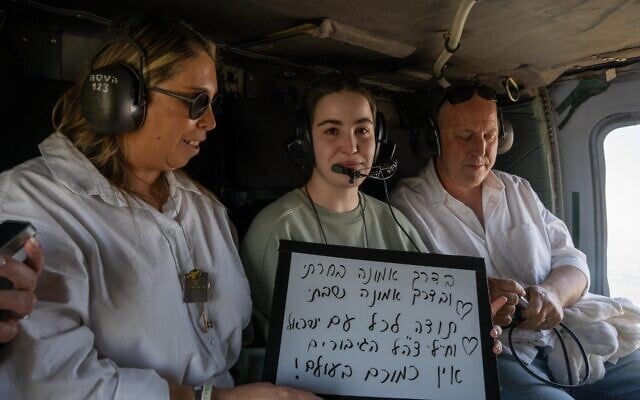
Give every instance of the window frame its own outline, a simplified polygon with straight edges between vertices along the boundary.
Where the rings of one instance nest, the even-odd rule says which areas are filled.
[[[593,181],[594,223],[593,227],[595,242],[595,265],[601,267],[592,269],[594,280],[591,284],[591,291],[607,296],[611,295],[608,280],[607,249],[608,228],[606,206],[606,164],[604,150],[604,141],[608,135],[617,129],[640,124],[640,111],[612,114],[600,120],[593,128],[589,138],[589,149]]]

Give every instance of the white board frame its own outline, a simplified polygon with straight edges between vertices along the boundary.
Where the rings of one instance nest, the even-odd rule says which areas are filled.
[[[492,327],[487,283],[484,260],[480,258],[371,249],[280,240],[279,256],[274,293],[264,369],[264,380],[277,384],[283,384],[295,387],[295,382],[277,382],[282,333],[286,324],[285,315],[291,268],[292,255],[296,253],[340,258],[345,259],[396,263],[418,268],[423,267],[449,268],[474,272],[475,284],[477,295],[477,306],[472,312],[477,313],[480,330],[477,334],[482,355],[482,365],[484,388],[475,388],[475,390],[483,390],[486,399],[500,399],[496,357],[492,352],[493,340],[488,334]],[[360,396],[345,394],[339,395],[316,392],[325,399],[366,399],[375,400],[383,397]],[[425,397],[413,397],[409,399],[425,399]],[[428,400],[445,400],[441,397]],[[290,299],[295,302],[301,299]]]

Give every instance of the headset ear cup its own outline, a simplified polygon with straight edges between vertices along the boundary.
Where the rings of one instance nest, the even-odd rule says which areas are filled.
[[[386,119],[381,112],[376,112],[375,124],[374,128],[375,142],[375,150],[372,165],[377,165],[381,152],[382,154],[381,147],[388,142],[388,136],[386,124]],[[388,148],[384,152],[386,157],[388,157]],[[389,161],[385,158],[383,158],[381,162]],[[395,154],[395,144],[393,152]],[[391,158],[393,155],[391,153]]]
[[[501,123],[500,133],[497,151],[498,155],[504,154],[510,150],[513,144],[514,138],[514,131],[513,126],[510,121],[506,120],[502,120]]]
[[[306,167],[307,159],[303,149],[303,145],[301,140],[297,138],[293,137],[288,142],[286,145],[287,154],[291,162],[295,165],[299,167]]]
[[[312,168],[315,164],[315,155],[313,145],[313,140],[311,127],[310,122],[305,112],[302,119],[300,129],[301,127],[300,133],[301,137],[307,166]]]
[[[386,119],[383,113],[379,112],[376,112],[375,131],[376,143],[386,143],[388,139],[388,136],[386,123]]]
[[[388,164],[393,162],[395,158],[396,147],[397,147],[395,143],[388,141],[385,143],[381,143],[378,147],[378,157],[376,161],[371,165],[377,165],[384,166]]]
[[[301,108],[296,113],[296,128],[295,136],[287,145],[287,153],[291,162],[300,167],[313,167],[315,163],[315,157],[314,153],[310,127],[307,115]]]
[[[430,118],[421,123],[416,127],[410,130],[410,142],[413,153],[418,157],[426,160],[431,158],[435,155],[440,155],[440,150],[439,135],[437,127],[433,119]]]
[[[114,135],[137,130],[143,123],[146,116],[146,94],[144,84],[136,70],[125,64],[114,64],[105,66],[92,71],[84,81],[82,91],[81,108],[83,116],[93,131],[105,135]]]
[[[502,108],[498,106],[497,109],[497,115],[499,127],[498,128],[499,134],[498,139],[498,143],[497,154],[500,155],[505,153],[509,151],[513,145],[514,133],[513,126],[509,121],[504,119]]]

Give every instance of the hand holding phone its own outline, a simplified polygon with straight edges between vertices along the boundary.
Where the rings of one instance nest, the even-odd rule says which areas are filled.
[[[21,262],[27,256],[20,252],[23,248],[26,241],[32,237],[34,237],[36,232],[34,227],[29,222],[9,220],[0,223],[0,256],[17,257]]]
[[[526,294],[524,289],[516,280],[494,277],[489,277],[487,281],[490,297],[490,299],[494,301],[500,297],[507,297],[507,303],[497,310],[493,318],[494,324],[502,326],[509,326],[512,322],[518,301],[518,297]]]
[[[529,303],[527,299],[523,296],[519,296],[518,298],[518,302],[516,306],[516,310],[514,314],[513,321],[516,325],[524,320],[524,318],[522,315],[522,311],[528,307],[529,307]]]
[[[42,268],[42,264],[41,260],[37,261],[35,266],[25,264],[27,256],[24,250],[25,243],[31,238],[35,236],[35,229],[30,223],[19,221],[6,221],[0,224],[0,257],[2,257],[0,268],[0,290],[9,290],[14,289],[14,281],[20,283],[25,281],[29,282],[33,282]],[[10,298],[3,297],[0,302],[0,321],[4,321],[15,317],[15,313],[25,308],[18,305],[24,296],[12,294]],[[29,293],[29,298],[33,295]]]

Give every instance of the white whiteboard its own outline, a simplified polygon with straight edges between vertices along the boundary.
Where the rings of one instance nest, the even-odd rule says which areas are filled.
[[[483,259],[352,248],[282,241],[264,376],[275,383],[307,390],[327,398],[340,397],[419,399],[499,399],[495,358],[491,352],[492,340],[489,336],[491,322]]]

